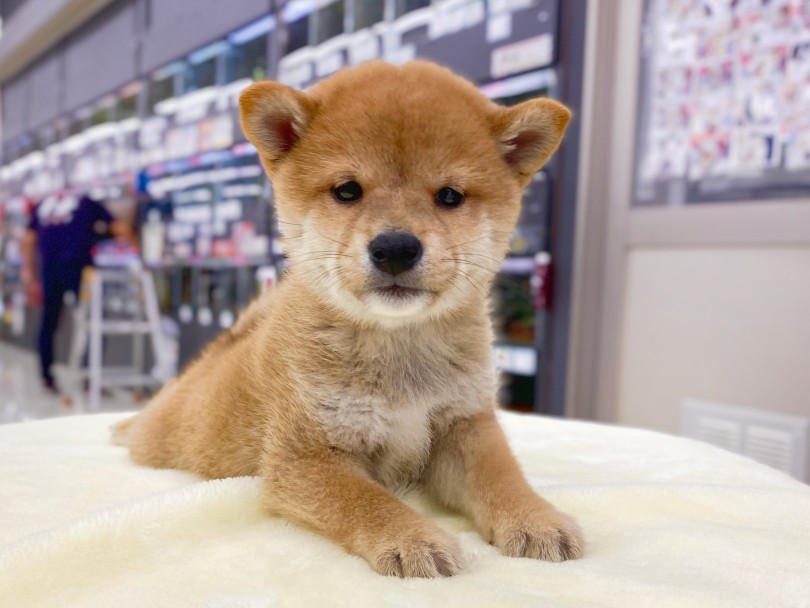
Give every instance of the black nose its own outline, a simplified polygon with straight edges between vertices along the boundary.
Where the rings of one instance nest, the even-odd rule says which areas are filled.
[[[395,276],[413,268],[421,259],[423,251],[420,241],[412,234],[401,232],[385,232],[376,236],[369,244],[368,248],[370,259],[378,269]]]

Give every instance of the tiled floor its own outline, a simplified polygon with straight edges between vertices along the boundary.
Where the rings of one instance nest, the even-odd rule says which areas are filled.
[[[61,416],[91,413],[85,394],[81,389],[80,382],[70,376],[66,370],[56,366],[55,374],[64,395],[60,396],[50,394],[41,387],[37,361],[35,353],[0,343],[0,424]],[[137,409],[138,404],[133,401],[131,394],[122,391],[105,397],[102,401],[101,411],[125,411]]]

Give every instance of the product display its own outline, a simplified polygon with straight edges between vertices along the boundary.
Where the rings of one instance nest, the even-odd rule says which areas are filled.
[[[477,84],[486,96],[505,106],[540,96],[558,97],[560,0],[510,1],[394,2],[394,13],[382,10],[383,3],[293,0],[279,10],[154,71],[108,95],[55,120],[37,132],[17,137],[6,145],[0,180],[2,274],[3,334],[16,333],[23,343],[34,331],[16,271],[19,245],[33,203],[64,189],[102,201],[116,217],[135,218],[142,264],[153,273],[165,321],[179,328],[180,365],[194,357],[217,332],[233,323],[240,310],[261,290],[283,278],[285,243],[273,217],[272,189],[262,170],[256,150],[242,135],[236,108],[240,92],[254,79],[271,78],[303,90],[341,68],[378,58],[397,64],[419,57],[443,64]],[[538,374],[547,312],[535,306],[531,285],[537,281],[534,255],[550,251],[558,169],[556,161],[535,176],[527,190],[519,223],[510,239],[511,251],[495,284],[497,363],[505,373],[503,403],[526,409],[538,408]],[[105,263],[116,262],[107,249]],[[280,57],[270,52],[277,45]]]

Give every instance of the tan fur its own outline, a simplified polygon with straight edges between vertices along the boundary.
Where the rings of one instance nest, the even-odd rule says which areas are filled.
[[[487,291],[504,255],[519,212],[521,193],[531,176],[557,148],[570,114],[557,102],[538,98],[508,109],[495,106],[466,81],[437,66],[417,61],[400,68],[374,62],[336,74],[305,94],[271,82],[255,83],[240,98],[243,128],[258,150],[274,186],[278,213],[292,267],[275,293],[257,302],[133,420],[115,430],[119,442],[125,437],[134,460],[143,465],[183,469],[210,478],[243,475],[261,475],[265,508],[320,531],[384,575],[430,577],[459,572],[462,558],[456,539],[399,501],[391,492],[413,483],[425,483],[444,504],[470,514],[481,533],[506,554],[559,561],[580,556],[584,545],[576,524],[533,492],[519,470],[494,415],[497,381],[492,360]],[[367,243],[383,230],[409,231],[425,246],[422,262],[402,277],[406,286],[421,289],[418,296],[394,305],[375,297],[375,274],[368,258]],[[349,205],[335,202],[331,190],[349,179],[363,185],[363,200]],[[450,186],[467,195],[463,205],[448,210],[435,203],[435,192]]]

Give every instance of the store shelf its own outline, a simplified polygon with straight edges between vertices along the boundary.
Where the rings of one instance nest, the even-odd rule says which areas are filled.
[[[146,334],[150,332],[151,326],[146,322],[129,321],[123,320],[119,321],[113,320],[109,320],[101,323],[101,329],[103,334],[108,335],[117,334],[121,335]]]
[[[494,358],[496,366],[502,371],[513,375],[530,377],[536,375],[537,365],[537,351],[531,346],[522,346],[503,344],[496,344],[494,347]]]
[[[262,258],[213,258],[204,260],[193,260],[175,261],[158,264],[150,264],[146,267],[153,270],[166,270],[188,268],[215,269],[247,268],[265,265],[273,263],[270,259]]]

